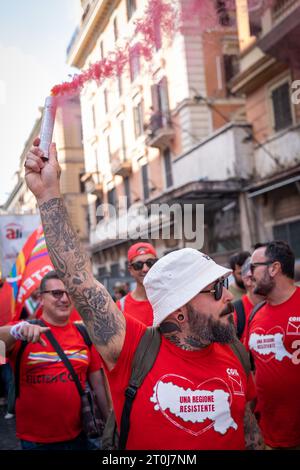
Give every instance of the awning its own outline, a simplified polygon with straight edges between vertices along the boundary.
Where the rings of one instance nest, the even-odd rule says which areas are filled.
[[[263,187],[255,191],[251,192],[248,193],[248,198],[253,198],[260,195],[277,189],[297,182],[300,181],[300,174],[293,177],[288,178],[271,184],[266,185]]]

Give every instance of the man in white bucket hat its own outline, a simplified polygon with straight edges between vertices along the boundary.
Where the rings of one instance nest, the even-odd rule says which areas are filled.
[[[186,450],[263,448],[261,436],[248,402],[255,397],[254,384],[229,344],[235,338],[234,329],[231,322],[233,308],[231,304],[232,296],[224,285],[224,280],[232,271],[218,265],[207,256],[193,249],[186,248],[167,255],[155,263],[144,280],[147,296],[154,310],[154,324],[160,328],[161,343],[153,365],[137,392],[130,414],[130,426],[126,449],[179,449]],[[81,245],[76,232],[72,226],[59,189],[59,168],[55,146],[51,144],[48,162],[43,162],[43,152],[37,147],[40,141],[36,140],[25,161],[27,185],[36,196],[43,224],[48,251],[53,264],[88,329],[90,336],[106,366],[118,428],[120,429],[121,416],[135,352],[147,327],[129,316],[125,318],[103,285],[95,279],[89,257]]]

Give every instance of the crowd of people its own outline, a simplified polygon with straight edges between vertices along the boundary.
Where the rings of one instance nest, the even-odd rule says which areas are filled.
[[[113,407],[118,430],[122,435],[125,398],[130,390],[132,405],[125,449],[193,450],[300,449],[300,404],[298,398],[300,391],[300,290],[295,281],[295,256],[287,242],[277,240],[255,246],[252,252],[237,253],[228,260],[230,268],[219,265],[206,254],[191,248],[176,250],[159,259],[154,246],[145,242],[133,243],[128,252],[129,271],[136,284],[134,290],[116,289],[114,300],[105,287],[94,278],[90,261],[70,223],[59,189],[59,171],[55,146],[51,147],[49,162],[45,162],[37,140],[26,158],[26,180],[39,205],[49,254],[56,270],[43,277],[35,307],[41,312],[37,323],[25,318],[19,322],[0,327],[0,339],[6,343],[9,363],[14,371],[15,406],[17,433],[23,449],[88,449],[101,448],[101,443],[87,437],[82,428],[80,395],[73,377],[51,339],[55,338],[74,369],[83,389],[89,387],[105,421]],[[139,386],[128,386],[139,345],[149,331],[150,326],[158,343],[150,369]],[[89,334],[91,346],[82,330],[71,318],[73,308]],[[152,348],[155,340],[149,340],[148,349]]]

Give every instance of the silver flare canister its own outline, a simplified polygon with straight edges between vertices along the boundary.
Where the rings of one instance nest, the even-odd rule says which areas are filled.
[[[48,160],[49,158],[49,148],[52,141],[52,138],[55,120],[56,108],[56,99],[53,95],[46,98],[45,103],[43,114],[42,122],[40,132],[40,143],[39,147],[44,153],[44,158]]]

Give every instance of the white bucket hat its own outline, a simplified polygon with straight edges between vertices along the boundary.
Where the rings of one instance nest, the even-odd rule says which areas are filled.
[[[218,279],[230,275],[232,271],[215,263],[211,258],[195,249],[189,248],[185,248],[170,253],[158,260],[148,272],[144,279],[143,283],[146,290],[147,296],[153,308],[153,326],[157,326],[170,314],[187,303],[209,284]]]

